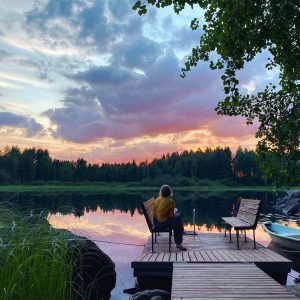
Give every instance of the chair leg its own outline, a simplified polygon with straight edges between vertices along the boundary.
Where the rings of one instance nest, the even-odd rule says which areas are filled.
[[[236,230],[236,234],[237,244],[237,249],[239,250],[240,249],[239,246],[239,232],[240,231]]]
[[[155,243],[157,243],[157,232],[155,230]]]
[[[169,252],[171,252],[171,237],[172,233],[170,230],[169,235]]]
[[[245,244],[247,242],[246,237],[246,231],[245,229],[244,234]]]
[[[225,233],[224,231],[224,237],[227,237],[226,233],[227,229],[227,225],[225,223],[224,229]]]
[[[152,239],[152,254],[154,251],[154,239],[153,232],[151,233]]]
[[[255,234],[255,230],[253,228],[253,232],[254,244],[254,249],[256,249],[256,245]]]
[[[230,239],[230,243],[232,243],[231,230],[231,226],[229,230]]]

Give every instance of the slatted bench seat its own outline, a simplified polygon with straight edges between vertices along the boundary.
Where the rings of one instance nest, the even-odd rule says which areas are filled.
[[[172,228],[167,227],[162,230],[163,229],[158,230],[155,226],[154,223],[154,206],[155,200],[153,196],[152,198],[148,200],[141,205],[149,230],[151,233],[152,248],[152,252],[154,252],[154,239],[156,244],[157,240],[157,232],[158,234],[161,232],[168,232],[169,234],[169,252],[171,252],[171,244]]]
[[[230,237],[230,243],[231,241],[231,230],[233,227],[236,232],[237,243],[237,247],[239,250],[239,232],[243,230],[245,231],[245,243],[246,241],[246,230],[253,230],[254,248],[255,250],[256,246],[255,235],[255,231],[258,221],[262,203],[262,200],[242,199],[240,205],[238,212],[236,217],[223,217],[222,219],[225,223],[225,237],[227,228],[229,229]]]

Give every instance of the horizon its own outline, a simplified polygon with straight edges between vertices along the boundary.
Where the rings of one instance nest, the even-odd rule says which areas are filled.
[[[198,148],[195,150],[186,150],[163,153],[160,157],[155,157],[151,160],[147,159],[138,161],[139,160],[133,159],[131,161],[127,161],[119,162],[118,161],[112,162],[114,161],[108,162],[102,162],[88,161],[84,156],[78,157],[75,159],[60,159],[53,156],[48,149],[44,148],[33,147],[23,148],[23,149],[16,145],[9,146],[7,144],[7,146],[0,148],[0,158],[3,154],[3,150],[7,148],[7,147],[11,148],[16,147],[21,151],[21,153],[25,150],[32,149],[45,151],[47,150],[49,154],[49,156],[52,160],[55,159],[62,161],[76,162],[79,158],[84,160],[89,164],[98,164],[99,166],[107,163],[112,165],[117,164],[126,164],[135,162],[138,166],[139,165],[143,163],[151,164],[154,160],[159,160],[164,158],[162,157],[167,157],[168,155],[172,156],[174,154],[182,155],[186,151],[195,153],[199,151],[200,153],[200,151],[204,153],[207,151],[213,151],[219,148],[219,149],[223,150],[228,147],[231,152],[232,156],[232,158],[234,158],[239,147],[242,151],[253,151],[256,153],[255,149],[250,149],[244,148],[240,146],[234,151],[229,147],[225,146],[226,147],[222,147],[218,146],[214,148],[212,146],[211,148],[207,147],[204,149]]]
[[[48,149],[51,157],[63,160],[74,160],[83,156],[87,161],[100,164],[105,162],[116,163],[135,161],[151,161],[167,153],[180,152],[206,148],[229,147],[234,152],[239,146],[253,150],[257,142],[255,135],[258,125],[247,126],[244,118],[219,116],[213,109],[224,96],[220,72],[210,70],[208,63],[201,63],[184,79],[180,78],[180,71],[193,46],[197,44],[201,32],[189,29],[189,21],[203,12],[199,10],[186,9],[178,18],[171,9],[160,10],[151,9],[146,16],[140,16],[130,8],[136,1],[109,1],[105,0],[81,1],[31,0],[21,3],[15,0],[0,4],[0,89],[0,147],[17,145],[22,149],[30,147]],[[238,74],[242,89],[245,93],[252,94],[264,87],[268,81],[275,81],[277,71],[266,71],[267,52],[259,55]]]

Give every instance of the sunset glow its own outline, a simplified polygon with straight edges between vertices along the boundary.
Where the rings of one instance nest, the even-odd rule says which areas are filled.
[[[0,147],[18,145],[22,149],[26,147],[47,148],[53,158],[76,160],[80,156],[91,162],[106,162],[149,161],[170,152],[229,146],[234,151],[239,146],[253,150],[257,141],[254,136],[258,124],[247,126],[244,119],[218,116],[214,110],[218,102],[224,98],[220,72],[210,70],[207,63],[201,63],[184,79],[180,78],[180,70],[191,50],[199,40],[200,32],[190,30],[189,24],[192,17],[201,15],[202,11],[186,9],[178,18],[171,9],[159,10],[151,9],[146,16],[141,17],[131,9],[134,1],[104,0],[83,1],[75,0],[66,1],[50,0],[37,1],[31,0],[21,2],[15,0],[0,4]],[[239,74],[242,92],[253,94],[277,75],[265,70],[266,54],[262,53]]]

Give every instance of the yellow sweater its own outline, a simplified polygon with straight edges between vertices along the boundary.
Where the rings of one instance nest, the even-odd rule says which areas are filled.
[[[154,204],[154,215],[156,219],[160,222],[165,222],[170,216],[170,210],[175,208],[175,201],[168,197],[161,197],[161,196],[157,198]]]

